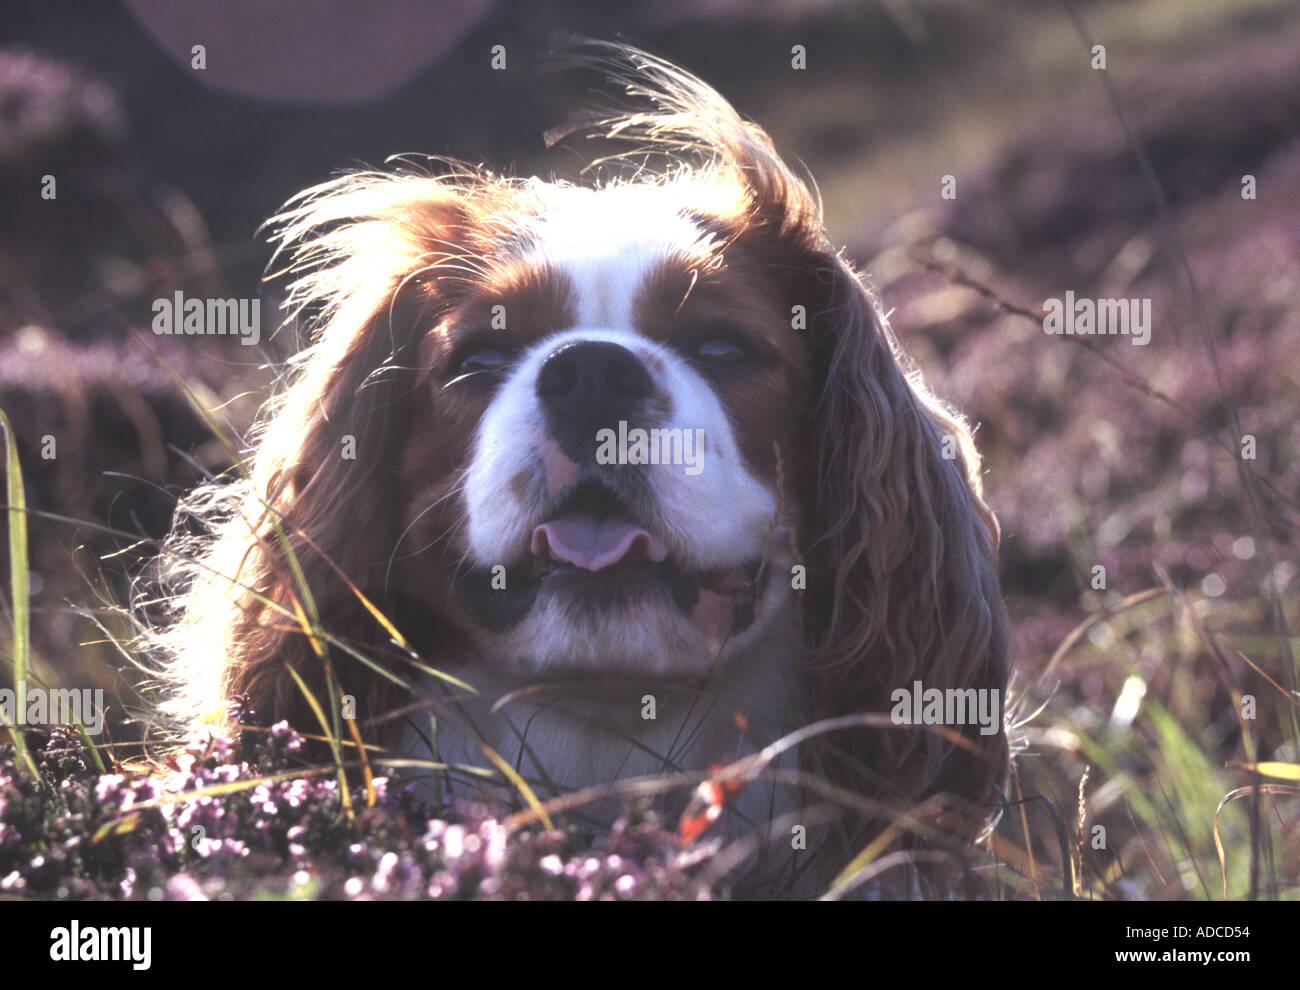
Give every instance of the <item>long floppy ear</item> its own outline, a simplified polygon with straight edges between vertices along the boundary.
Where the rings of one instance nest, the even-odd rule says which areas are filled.
[[[831,285],[810,326],[822,365],[823,388],[815,416],[817,493],[810,528],[810,574],[825,578],[811,587],[819,715],[831,716],[860,711],[892,712],[903,697],[909,720],[915,692],[961,690],[965,724],[951,726],[970,743],[965,748],[933,729],[907,728],[859,733],[838,765],[861,790],[908,803],[942,792],[988,808],[993,788],[1006,773],[1007,748],[1002,715],[1007,673],[1008,623],[997,580],[998,524],[982,499],[977,456],[967,424],[928,391],[901,351],[874,297],[840,257],[821,255]]]
[[[714,204],[714,214],[731,221],[730,239],[766,259],[791,305],[805,305],[823,390],[811,420],[817,442],[793,458],[801,504],[814,507],[802,522],[808,574],[807,627],[818,716],[826,717],[857,712],[891,713],[895,691],[914,687],[995,691],[1000,706],[1007,680],[1008,625],[996,577],[997,522],[982,500],[977,455],[966,424],[932,395],[908,363],[873,296],[834,247],[824,227],[820,200],[781,160],[765,132],[745,120],[709,85],[665,61],[625,46],[589,42],[576,58],[607,72],[640,106],[586,123],[608,138],[630,142],[633,154],[702,159],[694,175],[712,181],[720,204],[736,198],[730,213]],[[919,728],[856,731],[826,739],[832,774],[857,793],[909,803],[943,791],[985,807],[1007,768],[1007,746],[999,707],[991,732],[977,724],[955,727],[971,744],[964,748],[942,734]]]
[[[482,178],[463,172],[442,178],[370,172],[348,175],[304,192],[273,220],[277,253],[293,276],[285,308],[305,322],[312,342],[291,360],[285,388],[264,409],[254,429],[246,476],[202,488],[180,505],[171,550],[180,563],[170,576],[176,621],[165,635],[165,677],[174,690],[163,711],[185,723],[220,721],[230,698],[243,694],[261,718],[285,718],[304,731],[317,731],[318,721],[289,668],[296,670],[326,712],[339,703],[326,689],[326,657],[341,693],[354,695],[361,718],[374,716],[390,681],[364,669],[348,652],[302,632],[311,597],[323,632],[356,644],[386,642],[389,636],[347,583],[352,582],[373,604],[383,605],[377,566],[392,543],[394,477],[413,383],[410,365],[416,330],[432,325],[440,297],[431,288],[440,265],[454,268],[473,247],[460,240],[468,227],[464,215]]]

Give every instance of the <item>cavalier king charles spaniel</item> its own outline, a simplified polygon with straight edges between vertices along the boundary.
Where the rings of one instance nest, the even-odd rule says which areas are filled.
[[[440,786],[469,787],[505,762],[542,797],[619,780],[727,765],[819,720],[836,719],[765,763],[734,803],[747,821],[768,821],[806,801],[810,779],[869,808],[907,808],[940,794],[963,804],[970,819],[988,818],[1009,764],[1003,727],[887,725],[899,688],[1006,690],[1008,630],[996,574],[997,525],[982,496],[969,427],[927,389],[906,358],[874,296],[828,238],[819,199],[778,156],[769,137],[695,76],[628,46],[600,45],[576,57],[605,71],[630,97],[621,110],[586,118],[588,131],[633,150],[599,159],[604,175],[591,185],[504,177],[459,163],[349,174],[300,193],[271,224],[290,283],[286,307],[311,335],[255,429],[245,471],[199,489],[179,509],[167,645],[168,714],[187,725],[210,724],[237,695],[263,724],[284,719],[307,733],[352,716],[341,738],[383,746],[382,755],[428,759]]]

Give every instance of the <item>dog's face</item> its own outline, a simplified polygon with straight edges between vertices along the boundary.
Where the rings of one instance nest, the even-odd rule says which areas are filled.
[[[290,281],[289,311],[307,318],[311,345],[296,357],[286,387],[264,413],[248,478],[199,491],[185,506],[212,534],[180,576],[168,674],[176,689],[167,710],[197,721],[240,692],[264,718],[311,726],[318,710],[302,696],[354,695],[366,727],[382,734],[424,698],[415,680],[437,667],[501,696],[549,680],[534,696],[578,695],[588,714],[628,715],[626,681],[656,680],[689,693],[719,670],[746,689],[701,710],[720,756],[741,722],[761,709],[785,722],[781,695],[792,676],[809,705],[799,719],[890,712],[895,688],[1005,688],[1007,629],[996,578],[997,526],[983,501],[971,432],[911,370],[875,299],[827,236],[818,198],[777,155],[769,138],[700,80],[642,52],[606,45],[592,58],[641,103],[600,122],[605,138],[628,139],[668,164],[633,168],[587,187],[507,179],[464,165],[350,174],[300,194],[273,223]],[[945,790],[982,802],[1006,767],[1006,738],[965,725],[968,747],[934,732],[840,731],[825,766],[848,789],[911,799]],[[624,772],[615,749],[558,720],[547,729],[560,775],[578,787]],[[659,739],[639,715],[615,726],[617,738],[675,753],[677,727],[663,720]],[[306,588],[331,642],[327,666],[322,635],[304,635]],[[183,514],[178,556],[193,551]],[[603,744],[608,765],[584,759]]]
[[[776,564],[788,574],[789,530],[800,522],[793,499],[778,490],[779,459],[791,470],[792,440],[807,416],[812,395],[812,353],[806,335],[792,329],[789,302],[753,250],[725,234],[726,218],[708,214],[707,186],[685,181],[588,189],[532,182],[522,212],[508,218],[495,244],[477,249],[478,270],[456,290],[419,343],[421,396],[402,455],[403,536],[395,550],[405,595],[449,612],[486,660],[526,676],[707,676],[723,649],[742,654],[792,598]]]

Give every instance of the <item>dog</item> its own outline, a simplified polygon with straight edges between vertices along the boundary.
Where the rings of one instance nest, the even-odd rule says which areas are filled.
[[[876,297],[828,238],[819,200],[779,157],[769,137],[696,76],[627,45],[593,44],[573,58],[600,69],[627,94],[625,105],[582,125],[617,151],[596,164],[607,174],[588,184],[506,178],[453,161],[347,174],[299,194],[269,223],[289,285],[286,310],[311,336],[252,434],[246,473],[223,477],[190,495],[178,509],[165,638],[166,715],[186,726],[213,725],[236,695],[260,718],[322,734],[341,708],[366,742],[437,767],[439,786],[462,787],[503,763],[543,796],[636,778],[729,765],[811,725],[800,745],[766,751],[734,805],[748,821],[768,821],[807,804],[790,778],[823,781],[873,807],[910,807],[941,794],[985,817],[1009,763],[1004,729],[881,725],[901,689],[1005,691],[1009,634],[996,573],[998,524],[982,498],[978,458],[967,423],[927,389],[890,329]]]

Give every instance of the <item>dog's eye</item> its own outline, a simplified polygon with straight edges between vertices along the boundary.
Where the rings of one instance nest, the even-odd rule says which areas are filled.
[[[456,370],[461,374],[466,374],[486,371],[490,372],[502,370],[509,361],[509,356],[504,350],[493,348],[486,348],[470,353],[459,362]]]
[[[702,340],[696,347],[696,353],[698,357],[706,361],[724,364],[732,364],[742,361],[749,355],[746,349],[731,340],[718,338]]]
[[[451,355],[445,367],[443,387],[457,386],[463,382],[483,383],[498,380],[512,362],[512,353],[510,349],[468,342]]]

